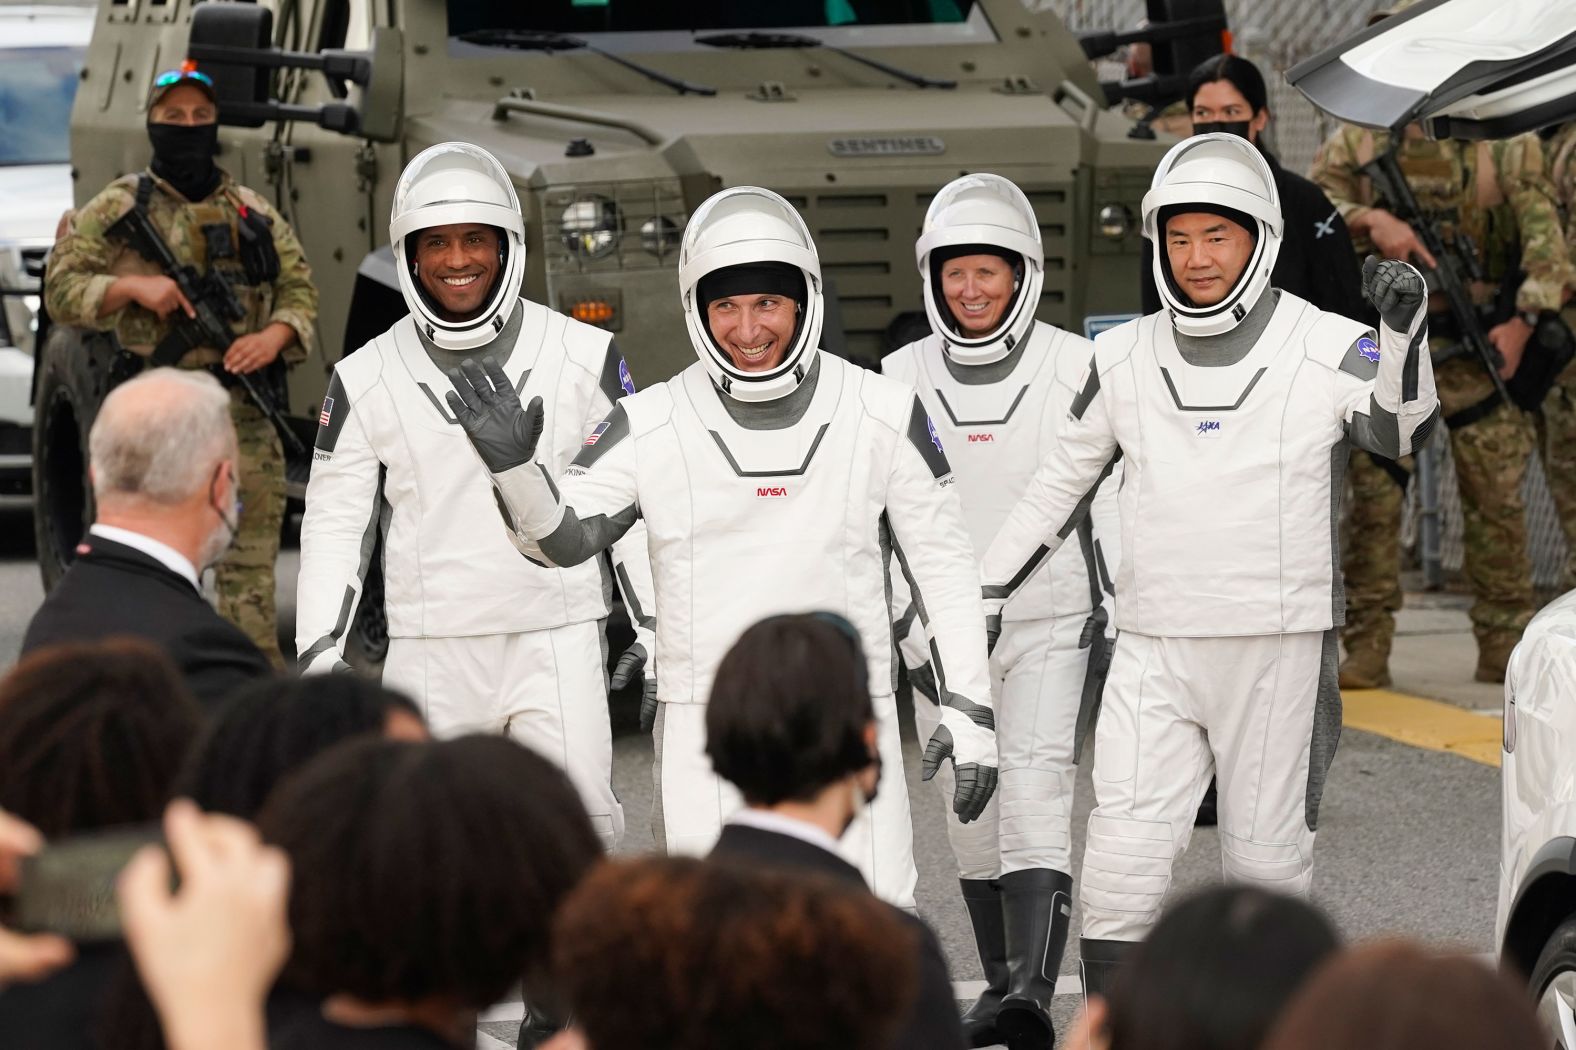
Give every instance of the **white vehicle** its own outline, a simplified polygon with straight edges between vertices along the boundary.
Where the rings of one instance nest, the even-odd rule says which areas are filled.
[[[1576,1049],[1576,594],[1574,590],[1543,609],[1530,623],[1511,658],[1506,675],[1502,764],[1502,834],[1496,940],[1502,959],[1527,975],[1542,1018],[1564,1050]]]
[[[44,264],[60,216],[73,205],[69,141],[70,114],[95,14],[92,6],[0,6],[0,505],[26,505],[30,499],[33,356]]]

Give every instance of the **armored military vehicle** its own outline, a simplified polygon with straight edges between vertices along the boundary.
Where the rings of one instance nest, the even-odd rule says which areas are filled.
[[[1047,252],[1041,318],[1076,331],[1137,309],[1138,206],[1165,143],[1131,137],[1132,121],[1109,111],[1082,44],[1051,11],[1031,12],[1021,0],[792,0],[771,4],[681,0],[279,0],[273,5],[211,0],[102,0],[71,123],[77,202],[147,161],[144,106],[152,76],[190,56],[215,78],[221,98],[221,162],[244,183],[272,196],[300,234],[321,290],[320,353],[290,376],[290,412],[308,442],[331,365],[405,313],[386,239],[390,198],[404,160],[431,144],[460,138],[486,146],[514,173],[527,224],[526,295],[613,331],[638,384],[662,380],[693,361],[677,298],[677,246],[689,212],[720,186],[753,183],[779,190],[804,213],[819,245],[829,300],[826,348],[872,364],[923,320],[912,246],[933,191],[962,172],[992,171],[1016,180],[1036,206]],[[35,482],[39,557],[47,585],[60,574],[91,515],[82,475],[86,428],[117,370],[110,336],[55,327],[36,369]],[[291,471],[298,492],[304,462]]]

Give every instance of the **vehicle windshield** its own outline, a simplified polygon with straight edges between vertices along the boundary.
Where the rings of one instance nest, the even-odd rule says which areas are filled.
[[[70,162],[69,140],[70,114],[86,49],[72,47],[0,48],[0,165],[8,166]]]
[[[758,29],[837,29],[865,26],[954,25],[969,22],[974,0],[779,0],[770,4],[740,0],[552,0],[524,5],[516,0],[448,0],[449,35],[456,36],[477,30],[502,28],[560,32],[579,35],[609,33],[697,32]]]

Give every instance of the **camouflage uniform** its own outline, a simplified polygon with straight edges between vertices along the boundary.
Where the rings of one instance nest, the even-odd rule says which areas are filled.
[[[1407,138],[1398,160],[1423,208],[1439,217],[1447,239],[1459,232],[1473,237],[1487,280],[1472,291],[1480,304],[1494,299],[1500,280],[1518,264],[1527,274],[1517,293],[1517,310],[1557,309],[1564,286],[1576,277],[1554,205],[1539,141],[1531,135],[1510,140],[1479,144]],[[1451,428],[1450,435],[1465,523],[1465,571],[1476,598],[1470,612],[1479,649],[1479,677],[1490,679],[1503,672],[1504,662],[1531,614],[1532,599],[1521,485],[1535,438],[1531,420],[1514,406],[1501,404],[1476,422]],[[1344,558],[1348,612],[1343,634],[1351,664],[1369,669],[1370,684],[1382,684],[1401,597],[1399,574],[1400,487],[1365,454],[1353,455],[1350,474],[1354,488]],[[1358,169],[1387,146],[1385,134],[1345,125],[1322,146],[1311,173],[1349,224],[1375,203],[1375,190]],[[1480,363],[1470,356],[1456,356],[1434,366],[1444,421],[1492,397],[1495,389]],[[1371,243],[1352,233],[1359,257],[1373,251]],[[1452,339],[1431,339],[1435,353],[1449,348]]]
[[[238,335],[257,331],[275,320],[290,325],[298,339],[281,354],[287,365],[301,362],[313,343],[318,296],[299,242],[287,222],[259,195],[222,174],[218,188],[201,202],[190,202],[157,176],[148,205],[149,216],[177,258],[207,272],[208,242],[202,227],[218,223],[230,226],[230,244],[240,244],[236,227],[240,206],[269,218],[281,272],[272,284],[248,285],[238,259],[214,260],[228,274],[247,315],[232,326]],[[274,570],[285,503],[284,460],[280,437],[238,386],[231,389],[231,414],[238,437],[241,515],[234,545],[214,570],[219,611],[247,634],[277,666],[284,667],[277,641]],[[69,228],[51,252],[45,283],[45,301],[54,323],[114,332],[122,348],[147,357],[167,334],[167,324],[136,303],[99,318],[104,293],[119,275],[157,275],[160,270],[122,242],[105,238],[105,231],[134,205],[137,175],[119,178],[71,216]],[[226,348],[197,348],[182,357],[179,367],[196,368],[219,364]]]
[[[1150,120],[1151,127],[1158,132],[1174,135],[1183,139],[1192,135],[1192,119],[1185,100],[1177,100],[1154,112]],[[1126,100],[1121,107],[1123,115],[1135,121],[1141,120],[1151,115],[1152,108],[1149,104],[1135,100]]]
[[[1576,589],[1576,362],[1572,362],[1559,376],[1535,417],[1538,427],[1539,449],[1547,481],[1567,543],[1567,559],[1562,582],[1563,590]],[[1562,126],[1544,146],[1551,178],[1566,227],[1570,254],[1576,261],[1576,121]],[[1564,318],[1569,325],[1576,326],[1576,300],[1565,307]]]

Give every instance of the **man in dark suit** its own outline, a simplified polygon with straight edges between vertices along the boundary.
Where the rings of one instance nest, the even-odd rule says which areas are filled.
[[[129,635],[149,639],[166,650],[199,700],[213,704],[244,683],[274,672],[264,656],[245,634],[219,616],[201,595],[199,572],[222,556],[233,540],[237,517],[236,437],[229,415],[229,397],[217,381],[203,372],[158,368],[120,385],[104,400],[89,436],[90,469],[98,514],[73,563],[33,617],[22,645],[22,654],[56,643]]]
[[[864,886],[860,872],[839,854],[839,838],[875,795],[882,773],[875,718],[867,683],[867,664],[857,632],[845,619],[830,612],[771,617],[747,629],[719,665],[706,715],[707,752],[718,775],[738,787],[748,806],[729,818],[710,856],[713,861],[779,870],[801,870]],[[919,993],[895,1044],[903,1050],[956,1050],[966,1045],[945,958],[933,932],[918,917],[899,912],[917,930],[921,947]]]

